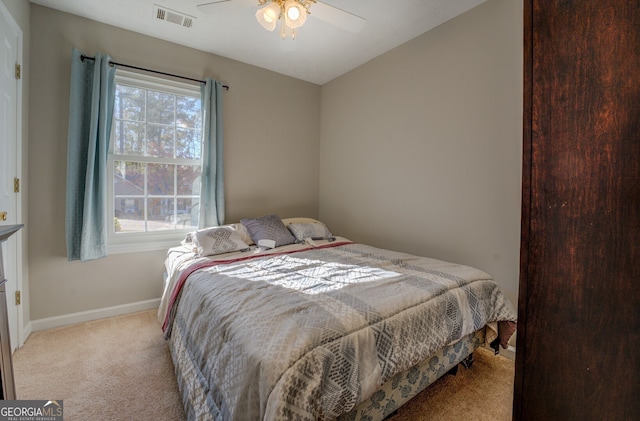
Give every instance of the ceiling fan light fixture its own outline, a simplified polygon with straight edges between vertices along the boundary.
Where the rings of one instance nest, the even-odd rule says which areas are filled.
[[[273,31],[276,27],[279,19],[281,10],[279,5],[275,2],[271,2],[256,12],[256,18],[262,27],[269,31]]]
[[[290,37],[295,39],[295,29],[302,26],[306,21],[310,5],[316,3],[317,0],[258,0],[259,6],[263,6],[256,13],[256,18],[261,25],[269,31],[273,31],[277,25],[278,21],[280,22],[280,34],[283,39]]]
[[[293,6],[294,7],[290,7],[287,11],[287,17],[292,20],[297,20],[300,15],[299,9],[297,7]]]
[[[284,7],[286,18],[286,24],[293,29],[297,28],[303,25],[307,18],[307,9],[299,2],[295,0],[286,0]]]

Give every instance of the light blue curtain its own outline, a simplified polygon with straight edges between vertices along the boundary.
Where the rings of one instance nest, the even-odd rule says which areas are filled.
[[[201,181],[201,200],[199,225],[203,227],[220,225],[224,223],[224,181],[223,158],[223,113],[222,98],[224,89],[222,83],[211,79],[206,79],[201,88],[204,132],[203,143],[203,161]]]
[[[72,55],[67,159],[66,226],[67,254],[68,260],[79,260],[84,261],[106,257],[106,246],[107,224],[106,216],[107,194],[107,160],[115,97],[115,67],[109,65],[110,57],[99,53],[95,53],[95,60],[82,59],[82,52],[73,48]]]

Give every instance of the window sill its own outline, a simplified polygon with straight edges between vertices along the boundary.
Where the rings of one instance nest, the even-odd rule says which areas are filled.
[[[170,248],[179,246],[181,241],[185,238],[186,233],[182,233],[178,234],[175,234],[170,237],[164,236],[157,238],[150,239],[148,237],[144,239],[136,238],[125,238],[109,239],[107,249],[108,255],[143,252],[158,251],[162,250],[166,251]]]

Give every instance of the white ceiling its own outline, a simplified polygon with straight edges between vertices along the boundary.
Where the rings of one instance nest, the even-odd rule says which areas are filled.
[[[433,28],[446,21],[473,8],[487,0],[319,0],[325,3],[366,19],[366,23],[360,32],[353,33],[328,23],[313,16],[314,5],[310,9],[310,15],[303,27],[297,29],[296,41],[282,41],[277,31],[269,32],[262,28],[255,19],[255,13],[259,7],[257,0],[232,0],[207,7],[197,7],[218,0],[31,0],[31,2],[207,52],[240,61],[321,85]],[[194,17],[193,28],[188,28],[169,22],[156,19],[153,12],[154,4]],[[117,59],[117,51],[107,51],[112,56]]]

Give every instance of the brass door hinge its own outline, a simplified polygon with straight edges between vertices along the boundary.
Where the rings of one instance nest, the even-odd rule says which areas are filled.
[[[20,179],[16,177],[15,179],[14,177],[14,191],[15,193],[19,193],[20,191]]]
[[[17,79],[21,79],[21,66],[20,64],[16,64],[15,67],[15,78]]]
[[[16,305],[20,305],[21,303],[21,293],[19,290],[15,292],[15,303]]]

